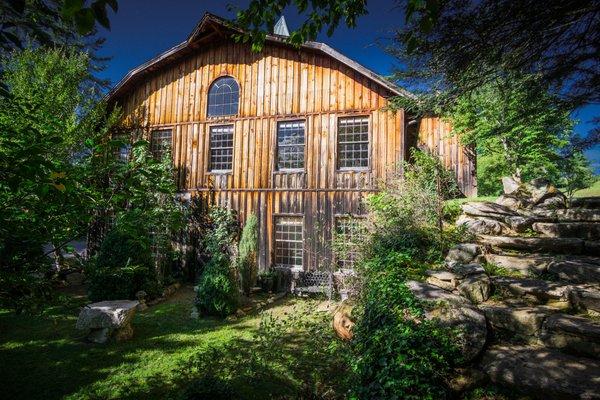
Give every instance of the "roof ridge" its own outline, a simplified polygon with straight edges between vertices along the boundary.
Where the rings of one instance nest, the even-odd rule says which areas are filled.
[[[114,98],[125,85],[138,74],[142,73],[147,69],[167,59],[188,48],[194,41],[204,30],[204,26],[211,21],[218,24],[242,33],[243,31],[228,20],[209,12],[205,12],[203,16],[192,31],[184,41],[172,47],[140,65],[132,69],[109,91],[105,97],[109,101]],[[341,63],[365,76],[369,79],[382,86],[393,94],[412,98],[415,95],[402,88],[373,71],[341,53],[325,43],[313,41],[307,41],[299,47],[317,50],[335,59]],[[277,35],[267,34],[266,39],[267,41],[290,45],[285,39]]]

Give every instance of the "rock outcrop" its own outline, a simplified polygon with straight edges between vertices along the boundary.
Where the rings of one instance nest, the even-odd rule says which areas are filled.
[[[504,178],[504,193],[496,202],[467,202],[462,207],[463,214],[457,220],[474,238],[473,243],[460,244],[448,252],[443,270],[428,271],[427,283],[411,283],[409,287],[418,298],[447,304],[446,320],[454,318],[455,323],[469,321],[470,326],[479,326],[474,317],[469,320],[463,314],[483,316],[488,333],[482,344],[481,335],[464,336],[474,349],[468,359],[477,360],[472,367],[482,369],[491,381],[498,385],[511,387],[533,398],[546,399],[600,399],[600,199],[575,199],[568,208],[565,196],[546,180],[537,180],[524,184],[513,178]]]

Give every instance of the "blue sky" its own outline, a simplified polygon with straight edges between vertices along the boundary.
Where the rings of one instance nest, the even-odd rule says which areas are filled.
[[[118,13],[111,15],[111,31],[102,30],[100,34],[107,39],[101,53],[112,58],[102,76],[110,80],[113,84],[119,81],[128,71],[185,39],[205,12],[210,12],[226,18],[233,18],[235,14],[227,10],[227,4],[244,7],[248,1],[188,0],[120,0]],[[390,74],[394,67],[396,60],[385,53],[377,43],[389,38],[394,29],[403,23],[402,10],[396,8],[395,1],[369,0],[368,4],[369,14],[359,19],[357,28],[351,30],[342,25],[331,38],[323,34],[319,39],[351,58],[382,75]],[[591,126],[588,122],[595,115],[600,115],[600,105],[584,107],[573,116],[580,121],[576,128],[577,133],[585,134]],[[289,28],[293,29],[302,23],[302,19],[292,10],[284,12]],[[596,147],[588,152],[588,156],[594,165],[596,171],[600,173],[600,148]]]

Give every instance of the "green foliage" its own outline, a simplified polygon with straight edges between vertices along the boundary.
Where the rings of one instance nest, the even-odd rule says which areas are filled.
[[[374,257],[365,264],[366,278],[360,305],[354,314],[358,322],[354,328],[354,338],[352,345],[354,356],[352,366],[357,379],[353,388],[356,399],[389,398],[414,399],[439,399],[447,396],[444,381],[458,355],[452,343],[451,332],[441,328],[433,321],[424,319],[422,307],[405,285],[405,280],[423,268],[408,254],[404,253],[388,252]]]
[[[597,180],[592,171],[589,161],[581,151],[576,151],[564,158],[563,157],[561,172],[561,180],[559,181],[559,185],[565,192],[568,197],[571,198],[575,191],[591,187]]]
[[[201,312],[205,314],[224,317],[235,312],[239,304],[239,293],[237,281],[237,272],[232,262],[232,254],[235,248],[235,244],[239,231],[237,219],[233,211],[222,207],[211,207],[208,212],[203,243],[205,253],[209,258],[201,274],[197,291],[196,304]]]
[[[257,260],[258,240],[258,219],[255,214],[251,214],[247,219],[241,234],[238,248],[237,267],[240,274],[242,291],[246,296],[250,295],[251,289],[256,285],[258,270]]]
[[[145,291],[150,298],[160,295],[160,287],[154,265],[154,261],[149,248],[149,238],[142,235],[137,235],[130,232],[117,229],[112,229],[102,243],[100,250],[96,258],[90,261],[86,269],[86,274],[88,278],[88,297],[93,301],[128,299],[135,299],[135,294],[141,290]]]
[[[97,259],[97,268],[118,268],[130,265],[137,265],[149,267],[153,265],[153,261],[150,253],[149,244],[146,238],[142,236],[133,234],[127,231],[122,231],[118,229],[114,229],[108,233],[101,246]]]
[[[418,399],[437,399],[446,397],[447,391],[444,382],[455,362],[459,360],[457,349],[452,345],[453,332],[439,327],[435,322],[424,318],[424,307],[406,286],[406,280],[423,278],[425,269],[440,261],[446,248],[457,241],[460,232],[444,229],[443,221],[449,211],[444,206],[444,200],[450,198],[457,190],[451,175],[444,170],[437,159],[424,153],[414,152],[413,163],[404,165],[404,177],[390,182],[380,193],[370,196],[368,200],[369,212],[367,225],[370,235],[364,239],[364,261],[357,266],[362,282],[362,288],[357,306],[353,312],[356,322],[352,344],[352,368],[354,373],[353,398],[360,399],[385,398]]]
[[[132,265],[128,264],[124,266],[116,268],[112,268],[100,267],[92,261],[86,269],[86,273],[88,280],[88,297],[90,301],[119,300],[136,300],[135,296],[138,291],[142,290],[146,292],[149,298],[154,298],[160,295],[160,286],[156,278],[156,274],[152,267],[144,265]]]
[[[287,42],[299,46],[309,40],[315,40],[320,32],[326,27],[327,33],[330,37],[342,21],[347,27],[352,28],[356,26],[357,19],[361,16],[367,14],[365,1],[359,0],[317,1],[308,2],[300,0],[271,0],[267,1],[259,0],[252,0],[244,10],[238,10],[236,24],[248,31],[235,36],[236,40],[246,42],[251,39],[253,51],[262,51],[267,33],[271,33],[277,19],[282,15],[285,8],[292,5],[296,7],[299,14],[306,14],[307,18],[299,29],[291,31]]]
[[[217,254],[212,257],[205,267],[198,284],[196,304],[199,309],[203,314],[224,317],[234,313],[239,305],[239,293],[235,276],[235,272],[231,266],[230,258],[222,254]]]
[[[450,240],[449,232],[443,229],[444,207],[444,200],[455,197],[458,192],[457,186],[451,173],[444,169],[438,159],[415,149],[412,154],[414,162],[403,165],[404,175],[389,182],[382,191],[368,197],[367,202],[370,212],[369,218],[372,229],[373,240],[366,249],[367,257],[378,253],[387,249],[412,254],[419,259],[435,262],[440,259]]]
[[[451,113],[455,133],[459,135],[463,143],[476,146],[479,156],[494,157],[485,163],[487,168],[477,172],[493,171],[493,179],[484,175],[482,179],[490,183],[490,179],[499,186],[498,173],[506,173],[519,177],[526,181],[542,176],[554,182],[558,182],[560,175],[559,163],[561,159],[559,151],[568,145],[573,123],[570,117],[570,109],[560,102],[557,97],[549,94],[548,89],[536,76],[507,75],[488,84],[467,95],[460,97]],[[483,191],[482,195],[489,194]]]
[[[88,61],[87,55],[54,50],[27,50],[15,53],[9,58],[2,59],[2,82],[8,91],[0,96],[0,205],[0,269],[0,279],[5,283],[0,290],[0,303],[7,305],[26,304],[16,300],[15,295],[27,299],[26,303],[33,305],[35,297],[42,305],[47,299],[48,289],[41,290],[42,278],[48,271],[49,261],[42,250],[43,244],[50,243],[58,246],[71,239],[79,237],[85,229],[87,218],[80,210],[85,209],[86,195],[79,180],[81,168],[72,162],[72,155],[82,150],[87,127],[78,114],[89,112],[90,104],[80,90],[80,84],[87,75]],[[31,282],[31,292],[26,289]]]

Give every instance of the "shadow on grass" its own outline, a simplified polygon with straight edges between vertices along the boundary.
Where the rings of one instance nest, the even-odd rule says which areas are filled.
[[[211,319],[191,320],[189,316],[192,298],[188,296],[179,301],[161,304],[136,315],[134,322],[135,336],[130,341],[99,346],[84,342],[82,334],[74,329],[81,302],[64,307],[53,308],[41,316],[21,316],[0,312],[0,381],[3,399],[105,399],[112,398],[127,399],[180,398],[181,394],[209,371],[234,389],[239,399],[313,398],[296,396],[303,388],[304,382],[316,382],[314,370],[327,363],[325,357],[316,357],[315,340],[306,337],[312,333],[305,326],[261,324],[259,316],[253,315],[234,321]]]

